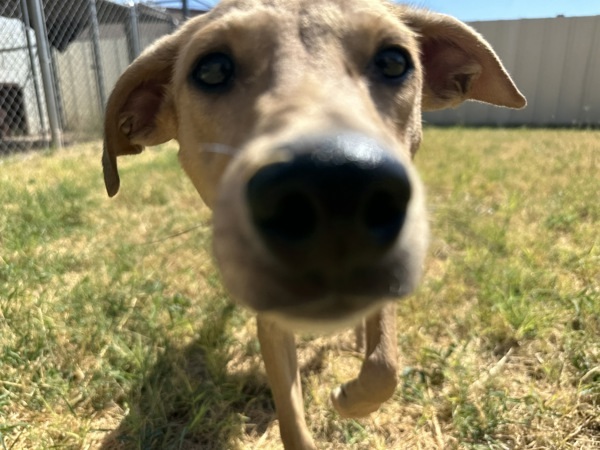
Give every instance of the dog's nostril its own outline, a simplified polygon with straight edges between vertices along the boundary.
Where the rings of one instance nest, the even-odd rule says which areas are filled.
[[[316,232],[318,225],[317,208],[311,195],[302,185],[303,174],[294,165],[286,163],[275,163],[264,167],[253,175],[247,185],[247,196],[250,215],[257,231],[261,234],[268,244],[293,244],[300,243],[309,238]]]
[[[380,245],[386,245],[395,240],[399,233],[404,223],[407,201],[405,196],[398,193],[382,189],[377,189],[368,195],[363,208],[363,222],[367,230],[374,240]]]
[[[261,232],[271,237],[278,238],[289,243],[300,242],[310,237],[316,231],[317,225],[317,216],[315,208],[308,195],[301,192],[290,192],[283,195],[276,201],[272,210],[261,218],[255,216],[255,220]]]

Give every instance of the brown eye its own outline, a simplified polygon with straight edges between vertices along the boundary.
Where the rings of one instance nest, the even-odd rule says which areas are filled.
[[[230,56],[223,53],[212,53],[201,58],[194,66],[190,74],[190,78],[191,82],[201,89],[207,92],[223,92],[229,88],[234,77],[235,70],[235,66]]]
[[[412,62],[406,50],[398,47],[388,47],[377,52],[373,59],[373,71],[381,80],[388,82],[401,82],[412,69]]]

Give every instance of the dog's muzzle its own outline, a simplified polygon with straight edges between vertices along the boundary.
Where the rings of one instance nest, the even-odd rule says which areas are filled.
[[[335,321],[361,313],[378,302],[404,295],[413,289],[419,274],[423,256],[422,245],[414,245],[415,230],[424,222],[415,204],[414,174],[410,176],[410,170],[377,140],[358,133],[341,133],[295,140],[268,151],[268,161],[249,169],[241,155],[225,175],[215,212],[215,251],[225,284],[236,299],[259,312],[272,312],[295,318]],[[421,228],[426,236],[427,232],[425,224]]]

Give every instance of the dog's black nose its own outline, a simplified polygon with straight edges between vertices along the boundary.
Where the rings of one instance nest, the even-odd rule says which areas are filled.
[[[396,240],[401,230],[411,195],[411,186],[404,166],[394,158],[375,140],[356,134],[342,134],[305,140],[288,145],[282,151],[290,156],[288,160],[267,165],[256,172],[247,184],[247,196],[251,217],[258,233],[268,248],[277,256],[284,258],[290,263],[309,268],[319,266],[368,264],[374,258],[379,258]]]

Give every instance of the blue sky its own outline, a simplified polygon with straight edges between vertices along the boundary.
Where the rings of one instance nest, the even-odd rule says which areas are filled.
[[[495,0],[416,0],[411,3],[419,6],[423,6],[439,12],[450,14],[464,21],[510,19],[552,17],[559,15],[572,16],[579,16],[600,15],[600,0],[505,0],[501,1]]]
[[[437,11],[452,15],[465,21],[511,19],[549,17],[554,17],[561,14],[567,16],[577,16],[600,15],[600,0],[408,0],[407,3],[425,7]],[[204,5],[214,5],[217,0],[187,0],[191,8],[200,8]],[[180,1],[155,0],[162,5],[181,5]]]

